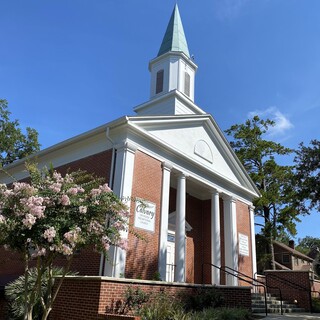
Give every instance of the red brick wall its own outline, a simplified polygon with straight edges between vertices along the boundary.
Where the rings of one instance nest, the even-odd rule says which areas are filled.
[[[191,231],[187,232],[186,257],[186,282],[191,283],[201,283],[202,279],[202,265],[204,257],[203,256],[203,240],[205,237],[203,227],[203,201],[189,195],[187,195],[186,200],[186,221],[191,225],[192,229]]]
[[[152,279],[158,270],[159,235],[160,221],[161,192],[162,184],[162,173],[161,162],[147,155],[140,151],[137,151],[135,155],[134,171],[132,193],[133,198],[141,198],[156,204],[155,227],[155,232],[150,232],[135,228],[133,229],[140,234],[143,238],[142,240],[136,237],[132,234],[129,234],[129,246],[127,252],[127,256],[125,274],[127,278]],[[134,200],[131,204],[131,214],[130,223],[134,225],[134,215],[135,203]]]
[[[112,161],[112,149],[110,149],[78,160],[69,163],[62,166],[57,167],[56,170],[63,174],[70,172],[80,170],[78,169],[84,170],[90,173],[94,173],[96,176],[105,178],[106,182],[110,182],[110,176]]]
[[[130,281],[127,280],[119,281],[103,278],[101,280],[97,277],[90,278],[84,278],[77,277],[73,278],[67,278],[63,284],[57,297],[50,319],[53,320],[79,320],[96,319],[99,314],[106,314],[117,301],[122,301],[125,290],[130,286],[134,288],[139,288],[147,292],[158,292],[163,291],[168,294],[175,296],[181,293],[186,293],[193,294],[199,288],[204,288],[198,285],[171,285],[160,282]],[[224,297],[224,305],[227,307],[239,307],[251,309],[251,295],[249,287],[215,287],[218,292]],[[212,288],[212,286],[208,286],[207,288]]]
[[[265,271],[266,281],[267,286],[277,287],[281,289],[283,300],[291,302],[297,300],[298,306],[310,311],[310,294],[311,286],[309,276],[309,272],[297,271],[275,271],[269,270]],[[271,290],[273,293],[278,294],[278,290]]]
[[[252,250],[251,244],[252,238],[251,231],[250,214],[249,210],[248,205],[245,204],[239,201],[238,200],[236,204],[237,216],[237,233],[239,234],[240,233],[244,235],[248,236],[249,254],[249,256],[243,256],[239,254],[239,262],[238,260],[239,271],[251,277],[253,277],[252,257]],[[248,285],[248,283],[243,281],[239,281],[239,285]]]

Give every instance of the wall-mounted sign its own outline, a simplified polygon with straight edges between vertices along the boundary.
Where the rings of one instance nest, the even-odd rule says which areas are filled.
[[[249,241],[248,236],[243,234],[239,233],[239,254],[243,256],[249,256]]]
[[[155,226],[155,224],[156,204],[146,201],[141,201],[137,200],[136,202],[135,211],[135,215],[134,226],[138,228],[153,232],[154,232]]]

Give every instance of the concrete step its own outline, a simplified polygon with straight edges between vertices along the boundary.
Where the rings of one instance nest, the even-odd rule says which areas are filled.
[[[264,313],[265,311],[265,298],[264,294],[252,294],[252,312],[255,313]],[[267,303],[268,313],[281,313],[281,301],[277,297],[273,295],[267,294]],[[283,313],[298,313],[305,312],[305,309],[301,308],[300,309],[297,305],[287,302],[289,301],[283,301],[282,303],[282,307]]]

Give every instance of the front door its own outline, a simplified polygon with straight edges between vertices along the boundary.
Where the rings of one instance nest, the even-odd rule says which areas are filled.
[[[175,240],[174,233],[168,233],[167,250],[167,255],[166,274],[166,281],[169,282],[174,282],[174,278],[175,262]]]

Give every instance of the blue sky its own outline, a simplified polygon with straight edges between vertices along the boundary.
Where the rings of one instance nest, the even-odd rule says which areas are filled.
[[[0,0],[0,97],[8,100],[12,117],[19,119],[22,127],[31,126],[39,132],[41,144],[44,148],[124,115],[134,115],[133,107],[148,100],[150,80],[147,63],[157,55],[175,1],[130,0]],[[320,99],[320,24],[319,20],[320,0],[200,0],[180,0],[178,3],[190,52],[199,68],[196,77],[195,102],[214,117],[223,131],[236,123],[242,123],[253,114],[275,119],[278,124],[269,138],[295,149],[301,141],[308,144],[311,139],[319,139]],[[298,238],[308,235],[319,237],[320,214],[314,213],[298,225]]]

